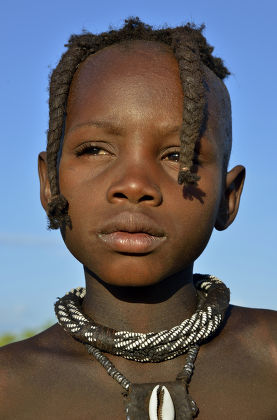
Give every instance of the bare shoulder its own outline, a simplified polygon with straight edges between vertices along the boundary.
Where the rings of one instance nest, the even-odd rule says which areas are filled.
[[[49,352],[51,345],[49,338],[52,334],[51,329],[29,339],[10,344],[0,348],[0,405],[2,410],[5,405],[7,405],[19,388],[21,388],[22,392],[27,392],[29,386],[31,386],[35,373],[39,367],[43,369],[43,365],[49,357]]]
[[[0,418],[10,419],[41,418],[39,413],[45,403],[45,396],[50,390],[55,391],[63,376],[63,373],[74,360],[74,351],[69,345],[68,352],[64,349],[68,347],[64,343],[68,341],[75,343],[66,336],[56,324],[47,330],[29,339],[14,343],[8,345],[0,348]]]
[[[10,382],[15,379],[18,381],[22,376],[26,384],[32,380],[37,372],[41,372],[45,369],[48,370],[51,365],[57,364],[61,365],[62,361],[66,362],[68,359],[71,363],[77,356],[80,357],[80,348],[82,351],[82,346],[66,334],[58,324],[56,324],[37,335],[28,339],[13,343],[0,348],[0,382],[3,387],[3,380]]]
[[[277,337],[276,328],[277,315],[275,311],[239,307],[231,305],[225,324],[217,336],[201,347],[196,363],[194,375],[190,386],[191,392],[201,408],[201,419],[219,418],[230,419],[276,419],[277,403],[276,397],[277,389]],[[217,412],[218,418],[213,414]]]
[[[0,348],[0,360],[1,380],[6,371],[9,373],[8,378],[10,381],[15,373],[17,376],[26,369],[27,369],[31,366],[35,367],[38,362],[41,362],[41,358],[49,354],[55,334],[55,326],[54,326],[31,338],[13,343]]]
[[[263,363],[263,369],[267,368],[271,373],[275,375],[275,381],[277,378],[277,311],[262,309],[257,309],[235,306],[231,306],[230,311],[230,315],[226,325],[226,334],[235,346],[246,354],[251,360]]]
[[[10,419],[12,415],[16,418],[19,417],[19,412],[14,412],[14,403],[18,401],[22,404],[26,398],[26,394],[30,393],[30,389],[32,381],[32,372],[31,367],[33,363],[33,369],[36,369],[36,354],[38,351],[37,339],[30,339],[15,343],[10,344],[1,348],[0,349],[0,418],[5,418]]]
[[[0,349],[0,419],[11,420],[28,420],[33,419],[48,420],[57,419],[61,420],[78,419],[86,420],[91,419],[91,412],[100,406],[100,413],[103,402],[103,389],[99,384],[99,378],[103,377],[113,387],[118,385],[108,381],[106,373],[100,365],[93,363],[84,346],[67,335],[58,324],[30,339],[9,345]],[[108,418],[113,418],[112,408],[108,407],[109,414]],[[112,399],[112,391],[108,397]]]
[[[249,308],[237,306],[231,306],[230,313],[231,313],[230,320],[230,327],[242,330],[246,334],[248,338],[268,340],[277,345],[277,311],[272,310],[262,309]]]

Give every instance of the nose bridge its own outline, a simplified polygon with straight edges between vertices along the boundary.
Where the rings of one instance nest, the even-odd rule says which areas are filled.
[[[116,165],[116,170],[111,184],[107,192],[108,201],[115,203],[116,202],[121,202],[125,200],[135,204],[142,203],[154,206],[160,205],[162,201],[162,194],[159,185],[158,174],[155,167],[155,162],[151,162],[149,158],[146,159],[146,153],[141,153],[138,149],[126,153],[124,159],[120,159]]]

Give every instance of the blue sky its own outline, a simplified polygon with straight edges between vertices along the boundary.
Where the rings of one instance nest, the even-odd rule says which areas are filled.
[[[40,2],[32,0],[12,0],[1,5],[1,69],[0,86],[2,99],[0,103],[1,135],[0,177],[1,189],[0,225],[0,276],[2,295],[0,310],[0,333],[7,331],[18,332],[25,328],[39,326],[48,320],[54,320],[53,303],[56,297],[62,295],[72,287],[84,284],[82,268],[69,253],[63,244],[58,232],[49,232],[46,228],[46,218],[40,205],[37,172],[37,154],[45,148],[48,117],[47,100],[48,74],[57,62],[71,33],[79,33],[84,29],[97,33],[107,29],[111,25],[120,27],[124,18],[133,15],[152,25],[176,25],[192,20],[197,24],[206,23],[205,34],[209,42],[215,46],[215,54],[221,56],[232,73],[227,82],[232,101],[234,146],[230,166],[241,163],[247,167],[247,178],[238,218],[226,232],[215,232],[206,250],[196,263],[195,271],[212,273],[223,279],[231,289],[232,302],[245,306],[277,309],[276,261],[276,159],[277,153],[275,125],[277,105],[276,69],[277,65],[276,50],[277,31],[276,18],[277,8],[274,1],[242,1],[224,2],[211,0],[131,1],[122,0],[97,2],[84,0],[75,1],[67,0]]]

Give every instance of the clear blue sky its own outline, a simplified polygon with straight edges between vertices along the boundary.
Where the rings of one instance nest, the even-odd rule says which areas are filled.
[[[83,285],[82,268],[67,251],[57,232],[46,231],[46,218],[40,206],[37,172],[37,153],[45,148],[48,117],[47,100],[48,73],[55,66],[63,50],[63,46],[71,33],[80,33],[83,28],[97,33],[107,29],[111,25],[120,27],[124,18],[133,15],[152,25],[175,25],[189,21],[206,24],[206,38],[215,47],[215,54],[223,57],[232,74],[227,81],[233,104],[233,132],[234,142],[231,166],[242,162],[247,168],[247,178],[239,215],[236,221],[227,231],[214,234],[207,249],[194,266],[196,271],[212,273],[223,279],[231,289],[233,303],[254,307],[277,308],[276,265],[276,165],[277,153],[275,124],[277,91],[276,82],[277,55],[276,51],[277,31],[276,19],[277,7],[274,1],[241,1],[225,2],[214,0],[158,0],[123,0],[98,2],[83,0],[36,1],[32,0],[11,0],[2,4],[0,21],[1,41],[1,75],[0,79],[1,101],[1,149],[0,164],[1,178],[0,237],[0,273],[1,287],[0,332],[9,331],[17,332],[27,327],[35,327],[54,317],[53,302],[57,296],[61,296],[73,286]]]

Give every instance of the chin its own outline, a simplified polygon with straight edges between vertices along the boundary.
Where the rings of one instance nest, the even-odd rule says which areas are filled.
[[[109,275],[103,275],[101,278],[104,282],[112,286],[123,287],[144,287],[153,285],[158,283],[162,280],[160,278],[149,276],[149,271],[147,274],[143,271],[140,272],[133,270],[133,273],[129,268],[129,271],[123,273],[119,271],[116,276],[114,271],[112,277]]]
[[[152,267],[148,264],[139,258],[139,261],[128,261],[124,264],[112,263],[111,261],[106,267],[95,265],[84,265],[86,266],[85,270],[93,277],[111,286],[122,287],[144,287],[153,285],[158,283],[171,273],[160,272],[152,263]]]

